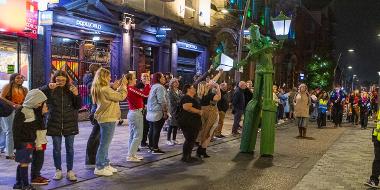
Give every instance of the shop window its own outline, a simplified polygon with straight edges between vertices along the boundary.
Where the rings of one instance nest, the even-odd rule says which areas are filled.
[[[16,73],[21,73],[25,78],[23,86],[29,87],[29,75],[30,53],[30,47],[28,39],[19,38],[17,39],[0,39],[0,90],[5,84],[9,83],[9,79],[11,74]]]
[[[72,83],[78,86],[83,102],[82,102],[85,107],[90,104],[90,99],[89,92],[87,88],[83,83],[83,78],[92,63],[97,63],[102,65],[103,67],[108,68],[110,67],[110,61],[111,57],[110,48],[110,40],[102,40],[96,41],[84,39],[80,40],[71,39],[62,37],[52,37],[52,61],[51,65],[52,69],[52,74],[57,70],[63,70],[67,72],[69,76]]]
[[[191,51],[183,50],[180,49],[178,52],[177,68],[177,72],[178,76],[182,76],[184,83],[189,83],[194,80],[193,79],[193,78],[196,73],[197,62],[196,60],[200,53]]]
[[[139,48],[138,74],[145,73],[153,73],[158,71],[156,63],[157,53],[157,48],[145,45],[141,45]]]

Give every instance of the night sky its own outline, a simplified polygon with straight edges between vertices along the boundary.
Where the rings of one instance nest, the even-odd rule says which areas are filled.
[[[346,69],[349,64],[353,67],[353,71],[351,71],[350,75],[357,74],[360,81],[378,81],[378,76],[377,72],[380,71],[380,37],[376,36],[380,33],[380,0],[336,0],[334,5],[337,23],[336,28],[336,53],[342,52],[342,57],[340,61],[340,64],[345,66]],[[354,53],[346,52],[349,48],[355,49]]]

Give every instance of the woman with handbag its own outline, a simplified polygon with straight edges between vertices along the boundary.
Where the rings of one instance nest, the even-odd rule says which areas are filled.
[[[167,92],[164,86],[166,79],[162,73],[158,72],[158,73],[153,74],[152,81],[152,85],[149,96],[147,102],[147,114],[146,119],[150,122],[149,137],[149,144],[152,154],[164,154],[165,152],[159,149],[158,145],[161,131],[165,121],[168,117],[168,112],[167,114],[168,109]]]
[[[22,85],[24,81],[24,76],[18,73],[13,73],[10,77],[9,83],[3,87],[3,89],[1,93],[1,96],[5,102],[6,102],[15,109],[20,108],[23,103],[25,98],[28,91],[27,88],[23,87]],[[2,120],[3,134],[5,134],[5,149],[6,159],[11,159],[13,160],[15,158],[14,153],[13,130],[13,125],[14,115],[15,111],[11,111],[13,112],[7,117],[2,117],[1,120]]]

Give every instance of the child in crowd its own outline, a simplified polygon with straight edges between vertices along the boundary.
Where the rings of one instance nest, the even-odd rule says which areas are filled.
[[[29,91],[25,98],[23,105],[15,111],[15,116],[13,125],[13,129],[14,143],[16,151],[15,161],[19,163],[16,173],[16,183],[12,189],[34,190],[35,188],[29,184],[28,175],[28,167],[32,160],[39,159],[35,157],[32,157],[33,151],[37,137],[37,131],[43,124],[43,114],[48,112],[45,102],[47,98],[43,92],[37,89],[32,89],[34,90]],[[37,168],[36,163],[37,162],[33,162],[33,167]],[[39,170],[42,166],[42,163],[38,166]],[[41,145],[39,149],[37,146],[38,152],[42,145]],[[33,171],[36,172],[37,170]]]

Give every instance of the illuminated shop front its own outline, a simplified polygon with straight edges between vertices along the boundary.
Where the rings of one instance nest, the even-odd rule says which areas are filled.
[[[67,14],[64,12],[54,11],[53,18],[53,26],[45,26],[45,72],[46,70],[45,77],[47,81],[56,70],[63,70],[67,72],[70,78],[72,83],[78,86],[83,101],[83,105],[88,105],[90,101],[89,92],[83,82],[84,75],[88,72],[89,66],[93,63],[101,64],[102,66],[111,70],[113,78],[117,78],[120,77],[120,57],[121,31],[119,26],[73,15]]]

